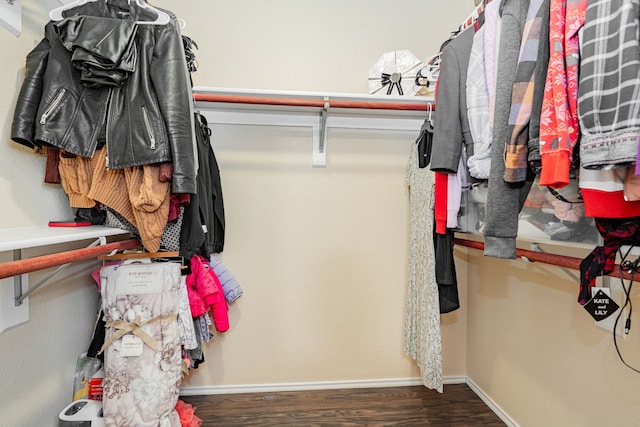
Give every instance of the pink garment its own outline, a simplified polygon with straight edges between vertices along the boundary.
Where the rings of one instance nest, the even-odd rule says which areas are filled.
[[[213,321],[217,331],[224,332],[229,329],[228,308],[222,287],[219,280],[208,261],[200,255],[194,255],[191,259],[191,273],[187,276],[186,281],[191,311],[193,317],[199,317],[205,314],[211,307]]]
[[[540,149],[542,168],[539,184],[559,189],[568,184],[573,149],[579,138],[579,124],[577,112],[579,48],[578,30],[584,25],[587,1],[585,0],[566,2],[566,0],[550,0],[550,22],[549,33],[550,55],[542,107],[540,126]]]
[[[458,172],[455,174],[448,174],[447,199],[447,215],[446,228],[458,228],[458,216],[461,204],[461,199],[462,187]],[[464,169],[459,169],[459,173],[464,171]]]
[[[181,425],[183,427],[201,427],[203,420],[194,414],[196,409],[191,405],[179,399],[176,405],[176,410],[179,414]]]

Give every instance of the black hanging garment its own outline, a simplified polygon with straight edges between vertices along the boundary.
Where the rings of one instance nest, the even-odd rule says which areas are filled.
[[[432,123],[430,119],[426,119],[423,124],[420,131],[418,138],[416,140],[416,144],[418,144],[418,162],[419,168],[424,168],[429,165],[430,162],[434,128]]]
[[[460,307],[457,282],[457,278],[453,252],[454,247],[453,242],[454,233],[453,229],[447,229],[445,234],[437,234],[434,227],[434,242],[436,274],[436,281],[438,286],[440,313],[442,314],[454,311]]]
[[[198,148],[198,154],[200,169],[198,176],[198,183],[199,206],[201,219],[206,228],[206,248],[208,253],[219,253],[223,251],[224,243],[225,220],[223,198],[219,167],[213,150],[211,146],[210,139],[212,132],[205,117],[197,112],[196,117],[196,137]]]

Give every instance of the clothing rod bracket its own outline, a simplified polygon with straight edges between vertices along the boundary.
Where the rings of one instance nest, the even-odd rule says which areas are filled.
[[[330,106],[329,97],[325,96],[324,99],[324,103],[322,109],[319,114],[319,128],[317,134],[317,142],[316,139],[316,132],[314,132],[313,151],[313,158],[312,167],[326,167],[327,165],[326,147],[327,137],[327,117]]]
[[[23,301],[57,274],[65,268],[69,266],[72,263],[68,263],[61,265],[55,270],[47,276],[32,286],[24,292],[22,292],[22,275],[16,275],[14,278],[14,303],[16,307],[22,305]],[[86,247],[89,248],[106,244],[106,237],[102,236]],[[14,261],[21,259],[21,250],[17,248],[14,252]]]

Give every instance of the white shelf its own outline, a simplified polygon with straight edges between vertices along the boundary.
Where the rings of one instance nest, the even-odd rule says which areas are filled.
[[[122,235],[129,235],[129,231],[116,228],[95,225],[84,227],[54,227],[42,226],[7,228],[0,228],[0,252],[64,243],[98,238],[102,237]]]
[[[0,228],[0,252],[14,251],[12,259],[17,260],[22,257],[22,249],[101,238],[109,236],[129,235],[130,231],[102,226],[72,227],[60,227],[34,226],[32,227]],[[10,278],[0,279],[0,333],[9,328],[14,327],[29,320],[29,302],[27,297],[22,303],[16,305],[16,296],[25,295],[29,290],[28,273]],[[45,280],[33,286],[36,288],[55,275],[58,269]]]
[[[432,113],[426,112],[427,105],[433,105],[434,101],[433,97],[416,96],[393,96],[362,94],[286,91],[276,91],[203,87],[195,86],[193,90],[194,94],[211,95],[249,99],[275,100],[275,104],[266,104],[245,102],[241,99],[233,102],[211,101],[197,101],[196,105],[208,121],[209,125],[251,125],[301,127],[310,127],[312,131],[312,167],[327,167],[327,129],[334,128],[410,131],[417,135],[424,121]],[[425,106],[423,110],[398,109],[396,104],[407,104],[411,106]],[[292,100],[310,101],[316,105],[286,105]],[[345,108],[343,103],[362,104],[362,106]],[[377,104],[379,108],[371,108],[366,105]]]

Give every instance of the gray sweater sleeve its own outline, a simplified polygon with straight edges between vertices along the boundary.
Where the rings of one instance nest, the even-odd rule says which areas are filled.
[[[527,177],[527,181],[517,186],[507,184],[503,178],[505,169],[504,154],[511,103],[512,88],[516,72],[521,38],[529,4],[529,0],[504,0],[501,6],[502,28],[500,38],[496,91],[496,100],[494,114],[494,131],[491,150],[491,167],[488,186],[488,200],[486,212],[484,233],[485,241],[484,255],[502,258],[516,258],[516,239],[518,228],[518,216],[532,184],[531,177]]]

